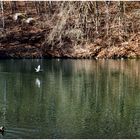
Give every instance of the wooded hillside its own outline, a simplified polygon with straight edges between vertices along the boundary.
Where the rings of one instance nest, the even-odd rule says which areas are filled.
[[[139,58],[140,56],[140,2],[136,1],[137,2],[110,1],[112,2],[105,1],[99,2],[101,1],[81,2],[83,1],[68,2],[70,1],[62,2],[57,1],[55,2],[48,1],[42,2],[36,1],[32,2],[26,1],[27,2],[14,1],[10,2],[6,1],[1,1],[0,6],[1,6],[0,15],[0,57],[3,58],[7,57],[20,58],[27,58],[50,57],[57,57],[80,58]]]

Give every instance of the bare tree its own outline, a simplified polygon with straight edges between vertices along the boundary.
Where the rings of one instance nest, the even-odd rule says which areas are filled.
[[[4,12],[3,3],[3,2],[4,1],[0,0],[0,4],[1,12],[2,18],[1,16],[2,24],[2,29],[6,28],[5,27]]]

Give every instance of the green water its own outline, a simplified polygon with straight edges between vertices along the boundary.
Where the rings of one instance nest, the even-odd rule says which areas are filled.
[[[0,124],[5,126],[6,130],[4,134],[0,134],[0,138],[77,138],[140,138],[140,60],[68,60],[70,59],[62,60],[57,59],[51,60],[39,60],[0,60]],[[35,73],[34,68],[40,64],[43,71],[40,73]]]

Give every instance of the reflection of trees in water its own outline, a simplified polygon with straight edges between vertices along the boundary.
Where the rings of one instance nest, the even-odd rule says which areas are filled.
[[[13,75],[7,74],[0,75],[2,81],[6,80],[7,105],[6,120],[12,125],[28,127],[37,127],[42,135],[55,138],[59,137],[63,138],[113,138],[114,135],[117,138],[128,138],[132,136],[132,138],[138,135],[138,131],[135,131],[135,128],[138,128],[137,123],[139,114],[137,109],[139,106],[139,78],[131,66],[138,65],[135,69],[139,69],[139,65],[137,61],[131,61],[130,64],[126,62],[109,60],[109,61],[100,60],[98,61],[85,60],[85,61],[80,60],[74,61],[69,60],[64,63],[60,61],[57,65],[53,64],[47,66],[44,73],[38,75],[29,73],[13,73]],[[42,81],[39,89],[35,83],[36,77]],[[0,82],[2,88],[0,94],[5,93],[4,83]],[[0,96],[0,101],[4,99]]]
[[[74,109],[77,111],[81,111],[77,113],[81,114],[74,117],[70,115],[68,116],[72,118],[75,118],[77,122],[76,126],[83,126],[84,124],[79,125],[76,118],[81,119],[80,123],[82,123],[85,119],[84,123],[89,123],[85,124],[92,129],[85,128],[83,132],[89,130],[92,132],[96,130],[95,136],[99,133],[98,137],[106,133],[106,136],[110,137],[110,130],[113,138],[113,134],[114,135],[119,138],[119,136],[130,137],[134,134],[137,135],[134,129],[134,125],[133,121],[135,121],[134,114],[136,113],[135,108],[137,100],[139,87],[139,78],[137,78],[134,71],[130,69],[128,71],[129,64],[124,64],[123,68],[123,64],[120,60],[116,67],[116,62],[113,67],[110,62],[105,62],[101,65],[93,61],[89,61],[91,68],[88,74],[89,67],[87,62],[85,66],[81,60],[81,66],[78,61],[78,65],[74,64],[74,69],[79,69],[71,73],[72,75],[68,82],[63,81],[64,89],[63,93],[67,93],[67,95],[62,95],[63,100],[64,98],[65,103],[70,104],[66,106],[72,106],[71,103],[73,100],[74,104],[74,108],[68,113],[74,115]],[[71,91],[73,91],[74,96],[67,96],[72,94]],[[84,108],[86,108],[84,111],[84,115],[81,112]],[[132,64],[138,64],[135,60]],[[72,87],[66,85],[74,85]],[[117,71],[113,69],[118,68]],[[92,69],[93,66],[96,69]],[[131,76],[133,72],[134,76]],[[84,93],[87,96],[83,96]],[[100,132],[101,129],[104,132]],[[64,126],[66,123],[64,121]],[[92,138],[94,134],[90,137]],[[125,72],[125,68],[126,70],[126,75]],[[68,117],[63,116],[64,118]],[[83,133],[85,136],[86,137],[85,133]],[[138,66],[135,68],[139,68]],[[87,81],[89,82],[87,85]],[[69,91],[67,88],[69,87]],[[80,108],[79,110],[76,108]],[[79,130],[80,128],[76,129]],[[131,73],[131,75],[128,74]]]

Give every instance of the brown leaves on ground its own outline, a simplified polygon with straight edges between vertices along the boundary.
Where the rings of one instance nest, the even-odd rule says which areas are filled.
[[[82,3],[74,2],[54,3],[53,12],[43,14],[36,13],[36,9],[34,7],[34,3],[31,2],[31,11],[25,16],[35,18],[35,24],[31,25],[21,22],[13,21],[12,17],[10,14],[10,8],[4,13],[5,19],[5,31],[2,33],[0,33],[0,56],[3,57],[28,58],[49,57],[58,57],[81,58],[94,58],[98,59],[105,58],[136,58],[140,57],[140,35],[139,31],[140,27],[139,20],[139,8],[140,6],[138,2],[124,2],[126,10],[121,16],[118,6],[119,2],[110,2],[109,9],[109,20],[107,16],[105,2],[99,2],[98,9],[94,6],[98,3],[94,2],[87,3],[89,2]],[[23,1],[19,6],[22,10],[20,11],[22,12],[26,9]],[[97,10],[99,10],[99,15],[96,14]],[[78,7],[75,5],[77,3]]]

